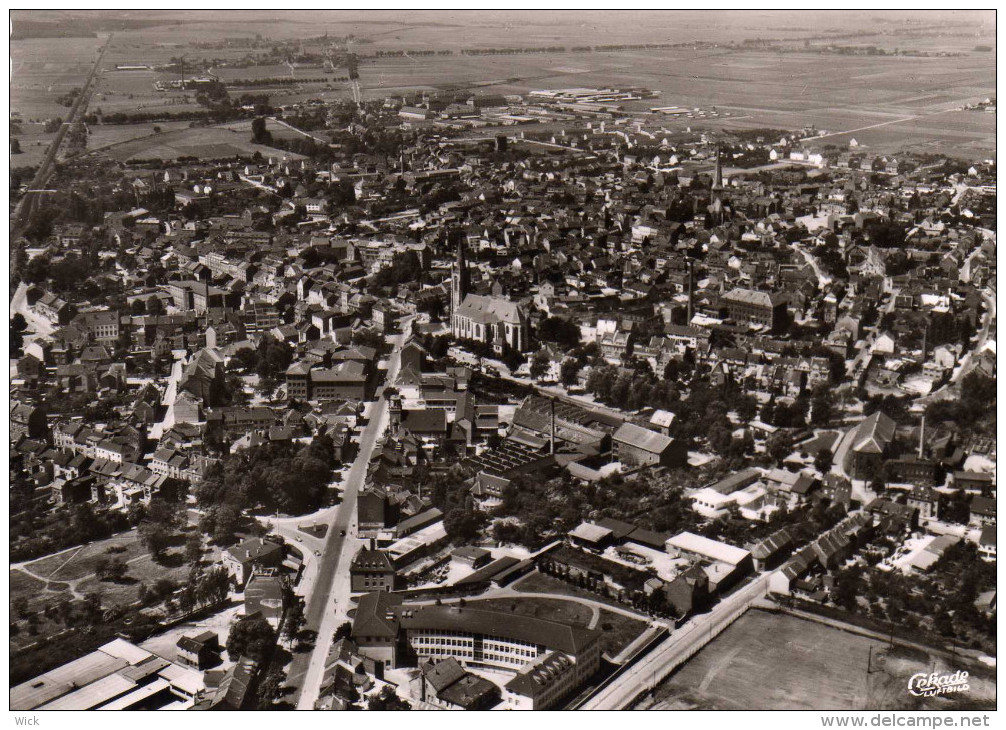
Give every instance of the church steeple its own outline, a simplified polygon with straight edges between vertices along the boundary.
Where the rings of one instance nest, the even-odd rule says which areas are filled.
[[[723,186],[721,159],[721,152],[719,144],[717,144],[716,152],[715,169],[712,190],[717,191],[722,190]]]
[[[469,275],[464,244],[465,238],[463,231],[457,228],[451,230],[450,235],[455,245],[456,257],[451,282],[451,309],[452,313],[457,311],[468,293],[469,289]]]

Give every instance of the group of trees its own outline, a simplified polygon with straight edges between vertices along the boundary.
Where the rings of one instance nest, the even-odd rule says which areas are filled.
[[[396,286],[400,284],[419,281],[423,272],[422,263],[417,253],[411,249],[393,255],[391,265],[382,268],[371,277],[372,286],[383,287]]]
[[[130,528],[126,515],[115,511],[95,511],[92,505],[87,503],[50,509],[48,504],[33,499],[33,489],[27,481],[17,477],[12,481],[10,495],[11,510],[10,527],[10,559],[14,562],[25,561],[98,539],[103,539]]]
[[[316,510],[323,506],[334,460],[334,447],[331,438],[320,434],[308,446],[279,442],[265,444],[255,449],[245,449],[226,456],[208,472],[196,491],[198,502],[205,509],[200,528],[219,542],[229,541],[238,527],[244,510],[261,507],[273,512],[300,514]]]

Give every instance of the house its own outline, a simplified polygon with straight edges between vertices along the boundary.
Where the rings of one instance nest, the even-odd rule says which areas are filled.
[[[906,500],[906,504],[916,510],[920,520],[938,519],[939,505],[939,500],[938,495],[932,487],[917,484],[909,494]]]
[[[684,443],[673,438],[641,427],[631,423],[624,423],[614,432],[612,439],[614,457],[627,467],[642,466],[655,466],[682,467],[687,464],[687,448]]]
[[[987,494],[993,485],[993,478],[991,474],[983,472],[976,472],[960,470],[953,472],[951,479],[952,484],[954,488],[968,492],[980,494]]]
[[[760,572],[775,566],[786,556],[790,553],[795,543],[795,534],[791,528],[782,528],[754,545],[750,549],[755,570]]]
[[[969,524],[977,527],[996,526],[996,500],[981,496],[974,496],[970,505],[970,517]]]
[[[49,433],[46,410],[43,406],[36,406],[26,403],[19,403],[15,402],[10,410],[9,422],[10,426],[10,441],[15,441],[22,437],[33,439],[45,439]]]
[[[223,551],[222,560],[224,566],[237,586],[242,587],[251,576],[254,566],[269,567],[278,567],[283,563],[283,545],[256,537],[248,539],[237,545]]]
[[[817,484],[817,480],[812,476],[802,471],[795,473],[783,469],[775,468],[768,472],[763,479],[770,490],[786,500],[791,505],[805,504],[811,491]]]
[[[353,559],[350,566],[351,591],[355,593],[359,592],[388,591],[394,590],[396,573],[390,557],[386,551],[375,548],[371,539],[371,547],[362,546]]]
[[[992,562],[996,562],[996,556],[997,538],[995,525],[987,525],[982,528],[979,540],[978,549],[980,557],[984,560]]]
[[[436,662],[429,660],[420,664],[420,671],[410,686],[410,693],[413,698],[443,709],[476,710],[486,710],[500,703],[501,695],[499,688],[491,682],[467,671],[452,657]]]
[[[183,636],[176,642],[177,660],[181,664],[203,670],[211,667],[219,663],[221,649],[217,634],[212,631],[205,631],[199,634],[191,636]]]

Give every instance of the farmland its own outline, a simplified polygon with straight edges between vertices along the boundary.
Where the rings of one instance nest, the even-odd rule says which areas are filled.
[[[656,689],[654,709],[751,710],[838,710],[965,709],[994,706],[996,694],[995,681],[972,675],[968,694],[939,698],[916,699],[907,693],[908,679],[917,672],[931,671],[935,661],[936,671],[954,671],[945,662],[918,651],[887,647],[886,643],[790,616],[754,610],[747,613]]]
[[[221,159],[253,155],[256,151],[267,157],[284,155],[290,159],[303,159],[294,153],[284,153],[272,148],[251,143],[249,133],[218,127],[204,127],[190,128],[186,127],[143,138],[131,140],[105,148],[102,153],[118,161],[134,159],[156,159],[169,160],[184,156],[190,156],[202,159]]]
[[[211,72],[223,80],[292,78],[305,80],[293,86],[233,88],[232,92],[267,93],[273,105],[290,104],[317,98],[330,101],[352,97],[348,83],[332,80],[345,75],[345,69],[326,70],[319,66],[256,65],[276,40],[355,36],[353,50],[361,55],[360,86],[365,98],[454,88],[523,95],[532,89],[577,86],[644,86],[660,92],[659,105],[717,107],[722,116],[700,120],[660,119],[667,129],[815,128],[828,133],[819,144],[846,145],[853,139],[875,153],[895,153],[902,149],[973,156],[995,154],[995,114],[957,111],[961,105],[994,95],[995,54],[974,52],[975,34],[941,31],[940,27],[859,29],[848,14],[824,14],[812,30],[784,13],[762,12],[733,16],[639,14],[637,23],[610,24],[604,13],[578,13],[575,17],[545,14],[515,19],[505,12],[458,12],[437,16],[420,13],[406,24],[394,12],[291,13],[279,18],[256,12],[202,13],[183,11],[164,16],[163,24],[116,32],[105,59],[90,111],[187,113],[199,109],[192,91],[156,91],[153,83],[178,77],[147,69],[119,70],[120,65],[158,66],[180,57],[207,62],[189,68],[190,75]],[[20,39],[13,42],[12,108],[28,119],[58,116],[67,110],[55,100],[81,82],[100,42],[99,38]],[[127,144],[109,153],[116,158],[248,153],[248,147],[209,131],[206,140],[183,139],[169,131],[163,138]],[[494,47],[501,27],[526,47],[576,44],[675,43],[675,48],[479,56],[461,56],[462,49]],[[910,57],[822,53],[826,39],[784,52],[730,45],[753,39],[791,42],[802,37],[825,38],[834,33],[846,47],[871,45],[952,56]],[[18,164],[32,164],[46,143],[29,132]],[[374,57],[378,52],[403,49],[452,51],[454,55]],[[120,132],[96,133],[90,149],[110,144]],[[652,100],[627,104],[626,111],[648,115]],[[945,18],[948,29],[964,21],[951,13]]]

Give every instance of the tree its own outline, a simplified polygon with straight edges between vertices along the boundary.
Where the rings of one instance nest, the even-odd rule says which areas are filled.
[[[542,322],[538,329],[538,337],[541,341],[555,343],[568,350],[575,348],[580,344],[580,327],[570,320],[558,317],[549,317]]]
[[[539,350],[533,357],[530,366],[530,374],[533,379],[541,379],[548,371],[551,362],[548,353],[544,350]]]
[[[281,695],[284,676],[282,670],[278,668],[273,668],[266,676],[259,685],[257,693],[257,710],[267,710],[271,709]]]
[[[412,709],[409,703],[398,696],[390,686],[385,686],[380,693],[371,697],[368,702],[368,710],[375,711],[408,711]]]
[[[242,620],[233,625],[226,643],[226,650],[233,661],[240,657],[245,657],[261,663],[266,660],[276,644],[276,635],[271,625],[262,617],[251,617]]]
[[[294,597],[288,609],[283,628],[284,636],[288,641],[292,641],[296,640],[306,623],[304,611],[304,603],[302,597]]]
[[[833,455],[830,449],[821,449],[816,455],[814,459],[814,467],[823,474],[829,471],[831,467],[833,459]]]
[[[444,520],[444,528],[451,540],[459,542],[469,542],[477,537],[482,526],[482,521],[477,513],[460,508],[456,508],[448,512]]]
[[[108,559],[106,558],[100,558],[95,565],[94,571],[96,576],[100,581],[115,582],[123,581],[128,571],[128,567],[125,561],[121,558]]]
[[[190,564],[197,564],[201,561],[203,550],[201,537],[198,533],[194,532],[188,535],[186,539],[184,557],[186,562]]]
[[[19,140],[15,138],[10,138],[10,154],[21,154],[22,152]]]
[[[581,367],[578,361],[574,359],[565,359],[560,366],[560,379],[563,385],[569,387],[574,385],[578,382],[578,378]]]

